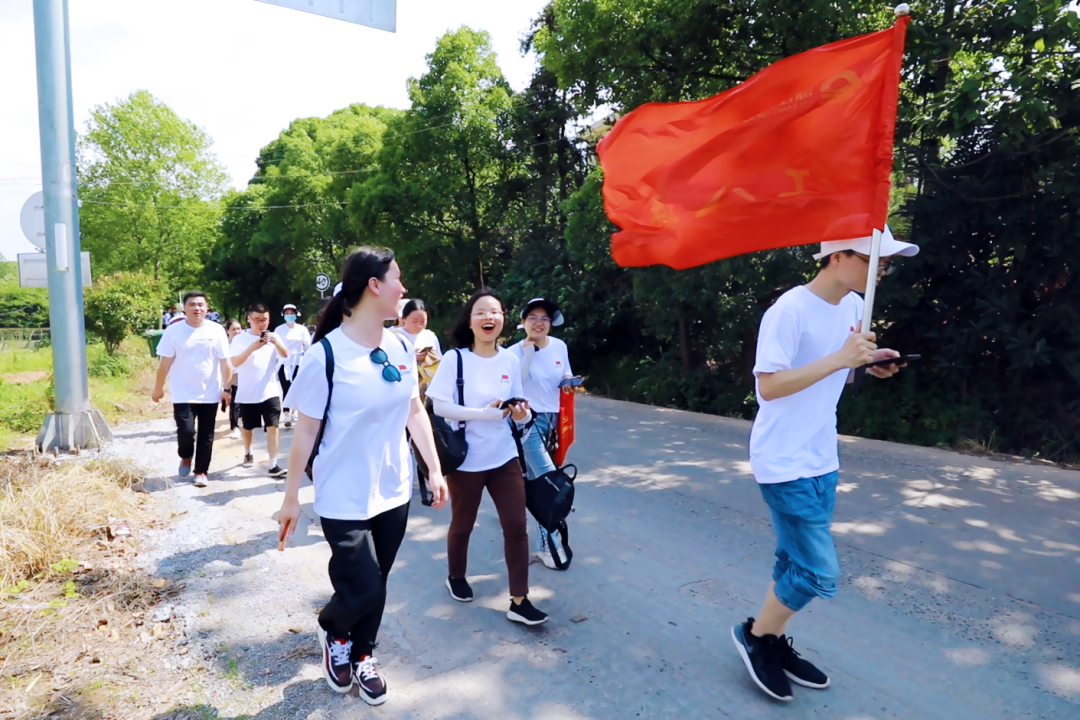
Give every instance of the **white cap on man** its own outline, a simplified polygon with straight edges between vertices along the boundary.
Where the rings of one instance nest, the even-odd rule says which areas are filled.
[[[827,241],[821,243],[821,251],[813,255],[814,260],[818,260],[837,252],[850,250],[867,255],[871,255],[872,235],[848,240]],[[897,240],[893,236],[887,224],[882,234],[880,249],[880,257],[888,257],[894,255],[909,257],[916,255],[919,251],[919,247],[914,244]]]

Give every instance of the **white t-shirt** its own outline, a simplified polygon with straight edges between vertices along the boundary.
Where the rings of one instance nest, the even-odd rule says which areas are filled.
[[[276,346],[271,343],[267,343],[251,353],[246,360],[237,367],[237,387],[236,402],[240,404],[257,404],[271,398],[280,397],[281,390],[277,375],[279,359],[283,361]],[[230,352],[234,357],[240,355],[250,346],[259,343],[259,336],[253,334],[248,330],[244,330],[234,337],[230,345]]]
[[[529,371],[529,378],[523,382],[524,393],[532,408],[538,412],[555,413],[559,412],[560,394],[559,384],[563,379],[572,375],[566,344],[562,340],[549,336],[547,347],[539,350],[532,350],[533,356]],[[522,341],[509,348],[520,360],[524,360]]]
[[[315,494],[314,510],[321,517],[344,520],[366,520],[410,501],[413,481],[413,464],[406,436],[406,427],[412,399],[420,396],[414,353],[388,330],[384,330],[380,346],[387,354],[389,362],[401,371],[401,382],[388,381],[382,378],[383,365],[374,363],[369,356],[373,350],[350,340],[339,327],[326,335],[334,352],[334,385],[325,431],[313,467]],[[312,418],[322,419],[326,408],[327,392],[325,351],[317,342],[303,357],[298,374],[291,386],[285,404]]]
[[[430,330],[426,328],[415,334],[410,333],[403,328],[394,328],[394,331],[405,337],[413,346],[416,350],[431,347],[440,355],[442,354],[441,346],[437,336]]]
[[[836,407],[849,376],[849,370],[842,369],[795,394],[769,401],[763,399],[758,388],[757,397],[759,408],[750,437],[750,462],[757,482],[764,484],[778,483],[826,474],[839,469]],[[849,336],[859,328],[863,302],[857,294],[850,293],[836,306],[814,294],[806,286],[798,286],[784,293],[764,315],[760,326],[754,374],[769,373],[801,367],[839,350]]]
[[[431,399],[458,404],[456,380],[459,353],[463,359],[464,407],[483,408],[495,401],[524,397],[520,377],[519,360],[513,353],[503,348],[498,348],[497,354],[491,358],[484,358],[466,349],[445,353],[425,394]],[[467,455],[459,470],[469,472],[477,472],[500,467],[518,456],[508,418],[488,421],[476,420],[466,422]],[[457,421],[449,421],[454,427]]]
[[[279,336],[287,348],[289,355],[281,360],[281,364],[286,368],[287,376],[291,376],[294,369],[298,367],[302,356],[311,345],[311,336],[307,328],[299,323],[295,323],[291,329],[287,323],[283,323],[274,330],[275,334]]]
[[[175,358],[168,375],[172,402],[176,404],[197,403],[217,403],[221,401],[223,379],[219,362],[230,357],[228,338],[223,327],[215,322],[205,321],[196,329],[185,320],[166,327],[158,345],[157,354],[161,357]]]

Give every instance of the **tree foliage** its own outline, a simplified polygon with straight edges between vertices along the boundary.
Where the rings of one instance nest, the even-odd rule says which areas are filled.
[[[115,355],[123,340],[130,334],[158,327],[160,320],[160,310],[162,295],[159,282],[147,273],[117,273],[99,278],[84,292],[84,308],[86,329],[101,339],[109,355]]]
[[[96,269],[103,274],[119,272],[143,272],[163,281],[172,290],[188,289],[200,282],[207,255],[217,234],[220,211],[216,202],[226,187],[226,175],[211,150],[212,141],[205,131],[183,118],[143,89],[114,104],[104,104],[95,108],[83,134],[78,137],[81,248],[90,252]]]

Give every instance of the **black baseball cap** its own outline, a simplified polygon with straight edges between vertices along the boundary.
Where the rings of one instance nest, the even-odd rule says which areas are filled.
[[[551,319],[552,326],[561,326],[564,322],[564,317],[560,309],[556,303],[542,298],[534,298],[527,303],[521,312],[520,318],[524,320],[532,310],[538,307],[542,307]]]

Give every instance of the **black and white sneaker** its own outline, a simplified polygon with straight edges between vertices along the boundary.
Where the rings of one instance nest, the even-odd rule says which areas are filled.
[[[475,598],[472,590],[465,578],[456,579],[448,577],[446,581],[446,585],[453,599],[460,602],[470,602]]]
[[[732,636],[738,651],[756,685],[769,696],[779,701],[790,702],[793,698],[791,686],[782,664],[783,651],[780,646],[779,638],[774,635],[754,636],[751,631],[755,618],[750,618],[744,623],[735,625],[732,629]]]
[[[549,618],[547,614],[535,608],[526,596],[521,603],[516,604],[511,600],[510,608],[507,613],[507,617],[509,620],[530,626],[538,625],[546,622]]]
[[[246,453],[241,467],[248,468],[252,467],[254,463],[253,456],[251,453]]]
[[[793,639],[782,634],[778,639],[778,644],[781,654],[781,662],[785,673],[790,680],[802,686],[815,689],[824,689],[830,687],[830,680],[828,676],[807,660],[803,659],[793,647]]]
[[[374,706],[383,704],[387,697],[387,686],[376,667],[377,659],[370,655],[361,659],[354,667],[355,681],[359,689],[361,698],[368,704]]]
[[[353,668],[351,660],[352,642],[348,640],[331,638],[325,629],[320,628],[320,635],[322,648],[324,676],[331,689],[339,693],[346,693],[351,689],[353,682]]]
[[[269,470],[269,475],[276,478],[281,477],[287,474],[287,470],[281,467],[275,462]]]

